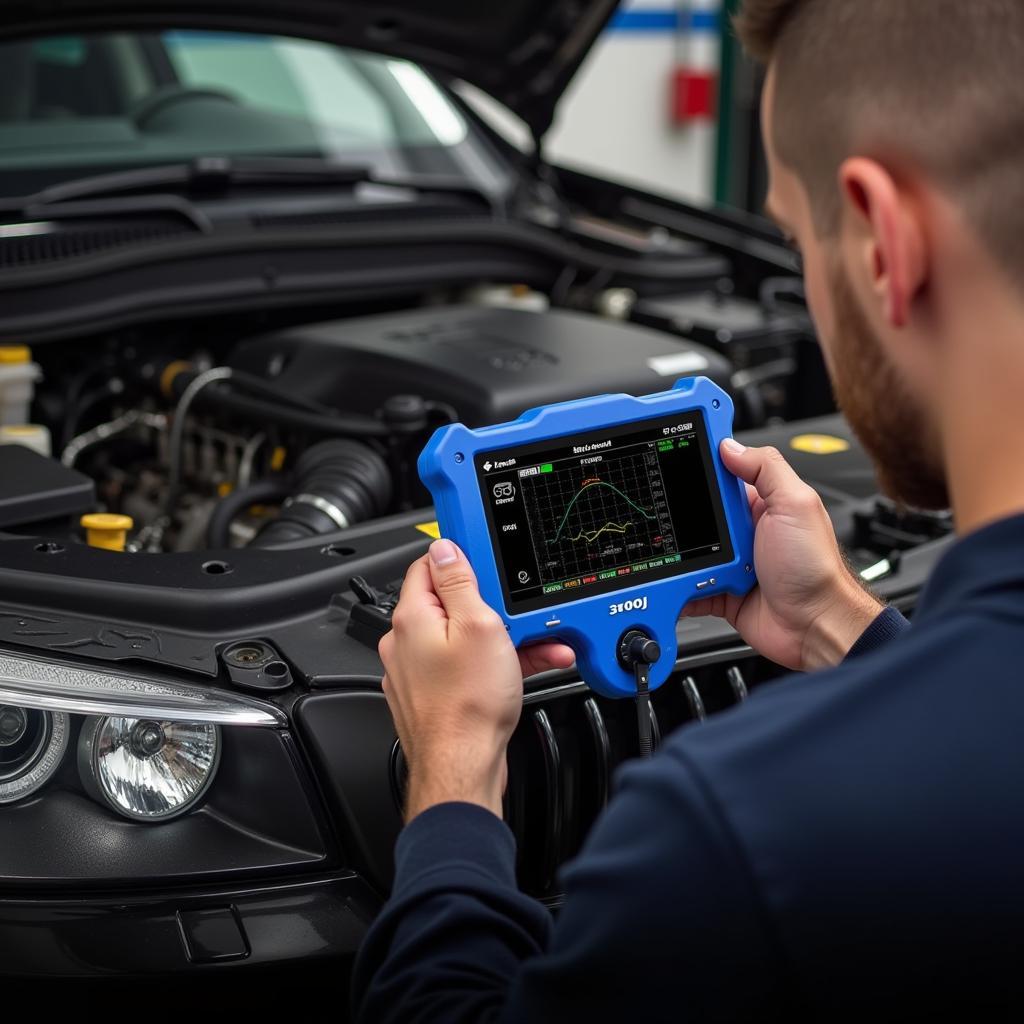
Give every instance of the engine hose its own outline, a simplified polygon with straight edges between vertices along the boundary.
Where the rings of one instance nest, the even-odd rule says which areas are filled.
[[[295,397],[252,374],[232,368],[229,388],[219,386],[197,393],[193,404],[195,408],[208,411],[226,411],[260,423],[269,422],[331,436],[342,436],[386,438],[389,433],[387,426],[369,416],[340,414],[320,404]],[[161,392],[168,398],[178,401],[190,385],[200,374],[189,363],[175,362],[168,365],[159,376]]]
[[[382,514],[392,500],[392,476],[384,459],[363,443],[345,439],[334,439],[318,443],[305,451],[296,465],[293,475],[294,489],[292,495],[285,503],[278,518],[266,525],[252,542],[252,546],[266,547],[331,533]]]
[[[284,500],[290,493],[289,481],[284,477],[278,476],[257,481],[247,486],[239,488],[221,499],[214,508],[207,525],[206,540],[208,548],[215,549],[228,547],[230,543],[230,526],[234,519],[253,504],[275,504]]]

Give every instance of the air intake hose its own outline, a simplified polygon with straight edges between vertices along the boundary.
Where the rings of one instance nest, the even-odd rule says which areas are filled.
[[[257,547],[268,547],[330,533],[380,515],[387,509],[392,497],[392,483],[390,471],[384,459],[369,447],[357,441],[335,439],[319,443],[306,450],[297,462],[293,473],[294,491],[284,504],[278,517],[264,527],[251,544]]]

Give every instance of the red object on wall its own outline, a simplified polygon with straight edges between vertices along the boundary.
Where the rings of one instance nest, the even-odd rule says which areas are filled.
[[[711,119],[715,117],[717,104],[717,75],[712,72],[695,71],[683,68],[673,72],[671,102],[673,123],[684,124],[697,120]]]

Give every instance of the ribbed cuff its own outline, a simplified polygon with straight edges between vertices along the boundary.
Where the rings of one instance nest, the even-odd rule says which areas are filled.
[[[396,872],[393,895],[416,886],[427,874],[435,875],[447,868],[472,868],[475,872],[484,874],[505,885],[516,885],[515,867],[516,847],[514,836],[506,824],[491,812],[476,804],[453,802],[434,806],[416,816],[399,836],[395,849]]]
[[[881,613],[860,637],[849,652],[845,660],[849,660],[870,652],[880,647],[901,635],[910,628],[910,622],[895,608],[887,607]]]

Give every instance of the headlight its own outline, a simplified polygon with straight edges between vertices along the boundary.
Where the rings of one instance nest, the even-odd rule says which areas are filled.
[[[208,723],[194,723],[120,717],[104,717],[85,722],[79,742],[78,757],[80,775],[84,786],[93,798],[105,803],[122,815],[136,820],[163,821],[185,813],[199,801],[214,778],[220,755],[220,734],[218,726]]]
[[[134,820],[164,821],[185,813],[199,802],[215,776],[220,756],[220,726],[279,729],[288,723],[284,712],[270,703],[228,691],[23,657],[0,650],[0,805],[22,799],[42,787],[57,770],[67,747],[71,713],[87,715],[78,742],[79,773],[90,797]]]
[[[13,705],[0,705],[0,805],[28,797],[45,784],[59,767],[68,742],[68,717],[60,712],[49,712]]]

